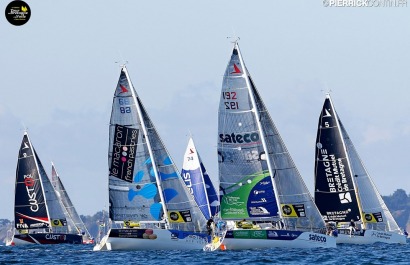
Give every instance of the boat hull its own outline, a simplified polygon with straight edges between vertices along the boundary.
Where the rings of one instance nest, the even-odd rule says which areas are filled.
[[[396,244],[406,244],[406,237],[405,235],[392,232],[382,231],[368,229],[361,232],[358,232],[351,236],[349,232],[345,231],[340,231],[336,241],[337,244],[371,244],[379,242],[383,243]]]
[[[251,249],[282,248],[311,248],[324,247],[322,248],[336,247],[336,238],[331,236],[312,232],[306,232],[286,230],[262,229],[240,229],[236,230],[229,230],[226,234],[223,243],[225,249],[230,250]]]
[[[202,249],[210,239],[210,236],[203,233],[199,233],[183,231],[163,229],[143,229],[139,228],[123,229],[124,228],[118,229],[112,228],[108,233],[94,248],[94,251],[105,250],[183,250]]]
[[[17,246],[21,245],[40,244],[64,244],[62,243],[71,244],[83,244],[82,236],[73,234],[55,233],[36,233],[34,234],[18,234],[14,235],[9,245]]]

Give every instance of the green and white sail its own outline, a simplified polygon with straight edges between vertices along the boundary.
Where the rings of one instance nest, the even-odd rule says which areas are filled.
[[[288,229],[303,230],[320,229],[324,227],[324,222],[314,202],[278,132],[258,91],[246,67],[237,42],[234,47],[224,75],[220,100],[218,127],[218,153],[221,206],[221,215],[223,219],[232,220],[245,218],[249,220],[273,220],[281,218]]]

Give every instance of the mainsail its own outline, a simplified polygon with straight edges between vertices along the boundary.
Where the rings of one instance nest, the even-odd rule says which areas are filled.
[[[352,219],[356,221],[361,221],[366,224],[371,224],[372,229],[392,231],[400,231],[398,226],[373,183],[346,130],[336,112],[332,101],[328,93],[325,100],[320,116],[319,120],[316,144],[315,181],[315,201],[325,220],[341,222],[348,222]]]
[[[182,170],[182,177],[190,192],[194,197],[197,204],[201,210],[204,215],[207,220],[212,216],[215,216],[219,211],[219,202],[218,195],[210,178],[206,171],[202,161],[193,141],[192,137],[188,140],[188,145],[184,156],[184,160]]]
[[[67,192],[53,163],[52,164],[52,168],[51,181],[54,188],[59,199],[62,204],[66,218],[69,229],[70,232],[78,234],[84,234],[83,239],[87,242],[92,239],[92,237],[83,222],[81,218],[77,212]]]
[[[218,133],[218,153],[221,205],[221,217],[227,220],[231,219],[266,220],[281,218],[286,227],[304,230],[323,228],[324,222],[315,204],[277,130],[259,94],[245,65],[237,42],[236,42],[224,75],[219,110]]]
[[[62,209],[55,192],[50,182],[39,158],[32,145],[27,132],[25,132],[20,149],[18,162],[16,172],[15,201],[15,227],[18,229],[50,229],[54,232],[63,232],[67,230],[67,223]]]
[[[109,172],[109,200],[110,218],[114,221],[165,221],[168,228],[190,231],[204,231],[206,221],[192,197],[189,193],[175,165],[158,134],[141,101],[134,89],[125,66],[123,66],[115,92],[113,101],[109,133],[109,150],[108,154]]]

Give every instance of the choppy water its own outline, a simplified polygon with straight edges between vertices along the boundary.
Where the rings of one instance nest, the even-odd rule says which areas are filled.
[[[404,245],[389,245],[385,244],[363,245],[340,245],[336,248],[330,249],[278,249],[260,250],[226,251],[205,252],[197,250],[193,251],[116,251],[96,252],[92,251],[92,246],[82,245],[63,245],[40,245],[21,247],[12,247],[0,246],[0,264],[35,264],[39,265],[58,264],[139,264],[147,265],[172,264],[245,264],[249,265],[258,264],[339,264],[347,265],[369,264],[410,264],[410,244]]]

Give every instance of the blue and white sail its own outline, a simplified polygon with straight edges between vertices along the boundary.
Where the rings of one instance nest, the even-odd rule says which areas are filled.
[[[182,176],[186,185],[193,196],[197,204],[201,210],[206,219],[208,219],[212,216],[215,216],[219,211],[219,202],[218,195],[212,181],[207,173],[199,154],[191,137],[188,142],[188,145],[184,157],[182,172]]]
[[[161,139],[132,84],[125,66],[123,65],[113,99],[112,109],[109,132],[109,149],[108,153],[109,173],[109,190],[110,218],[114,221],[125,221],[146,222],[165,221],[167,228],[185,231],[206,231],[206,220],[187,190],[176,166]]]

